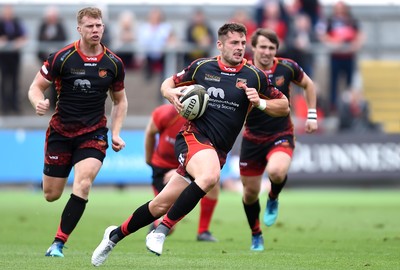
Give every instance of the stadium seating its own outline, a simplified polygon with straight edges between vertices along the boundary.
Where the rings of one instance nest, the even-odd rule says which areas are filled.
[[[390,133],[400,133],[400,108],[399,104],[400,98],[400,83],[397,79],[398,74],[400,74],[400,61],[374,60],[364,60],[366,61],[361,61],[360,66],[363,79],[363,84],[364,94],[370,104],[371,112],[371,120],[375,122],[380,122],[385,132]]]

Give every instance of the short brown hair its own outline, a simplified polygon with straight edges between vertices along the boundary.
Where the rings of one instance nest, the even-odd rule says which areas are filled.
[[[99,8],[93,7],[87,7],[80,10],[79,11],[77,15],[77,23],[80,24],[81,24],[82,20],[83,17],[86,16],[93,18],[98,18],[102,19],[102,12]]]
[[[252,34],[251,39],[251,43],[252,47],[256,47],[257,46],[258,38],[259,36],[263,36],[268,39],[274,44],[276,45],[277,49],[279,49],[279,39],[276,33],[276,32],[266,28],[259,28]]]
[[[243,24],[239,23],[231,22],[232,23],[227,23],[220,27],[218,31],[218,38],[219,40],[222,36],[226,36],[229,32],[235,32],[242,33],[245,35],[247,35],[247,30],[245,26]]]

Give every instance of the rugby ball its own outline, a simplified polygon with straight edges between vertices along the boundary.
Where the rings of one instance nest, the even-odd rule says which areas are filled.
[[[184,94],[179,99],[183,106],[183,108],[180,113],[183,117],[189,120],[193,120],[201,117],[204,113],[208,104],[209,96],[207,92],[204,87],[198,84],[188,86],[182,93]]]

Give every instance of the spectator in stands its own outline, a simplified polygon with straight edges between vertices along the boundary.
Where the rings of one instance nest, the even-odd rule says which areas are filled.
[[[114,45],[117,55],[121,58],[124,63],[126,69],[131,69],[135,67],[135,62],[134,43],[136,40],[136,17],[134,13],[130,10],[126,10],[120,14],[118,22],[118,27],[115,31],[117,35],[115,39],[115,43]]]
[[[57,51],[64,46],[64,44],[67,40],[67,35],[63,21],[59,15],[59,11],[58,7],[54,6],[49,6],[45,11],[43,19],[40,24],[37,39],[39,42],[38,46],[39,50],[37,55],[40,63],[42,63],[49,55],[49,54]]]
[[[370,116],[369,102],[363,97],[362,91],[358,89],[352,88],[342,93],[341,97],[341,101],[339,104],[338,113],[339,111],[339,131],[344,132],[357,132],[361,133],[365,132],[378,131],[380,130],[379,125],[371,121]]]
[[[251,38],[252,34],[256,31],[257,27],[257,25],[255,21],[251,18],[246,10],[242,9],[237,9],[234,13],[232,17],[230,19],[231,22],[241,23],[246,26],[247,30],[246,40],[247,44],[251,44]],[[252,51],[251,46],[247,46],[244,58],[248,59],[252,59],[253,52]]]
[[[39,51],[38,50],[37,55],[40,65],[48,58],[49,54],[57,51],[64,46],[64,44],[67,40],[67,33],[63,22],[60,16],[58,7],[54,6],[49,6],[45,11],[43,19],[40,24],[37,38]],[[51,108],[54,109],[56,100],[56,93],[53,86],[51,86],[51,91],[47,91],[46,96],[50,101]]]
[[[22,22],[14,13],[14,7],[11,5],[4,5],[0,19],[0,74],[1,82],[0,86],[1,106],[2,113],[5,115],[12,113],[20,114],[19,92],[20,66],[22,59],[21,49],[27,43],[26,30]]]
[[[186,66],[195,60],[200,58],[209,57],[214,46],[215,39],[214,32],[211,27],[208,23],[204,12],[202,9],[198,9],[193,13],[192,20],[188,26],[186,30],[185,38],[187,43],[193,47],[191,51],[184,54],[184,65]]]
[[[304,14],[308,16],[310,20],[312,29],[315,30],[316,27],[321,18],[322,14],[322,9],[319,0],[293,0],[292,4],[289,7],[291,15],[294,16],[297,14]]]
[[[309,16],[303,13],[295,14],[293,21],[293,25],[290,29],[287,40],[287,57],[292,59],[296,61],[311,78],[313,74],[314,56],[314,52],[312,46],[316,44],[318,41],[317,37],[314,33]]]
[[[279,49],[278,56],[285,56],[286,50],[286,41],[289,30],[289,25],[290,25],[289,21],[285,18],[279,1],[267,1],[264,6],[263,13],[263,17],[260,28],[266,28],[270,29],[276,33],[279,39],[279,43],[280,45]]]
[[[173,30],[171,24],[165,21],[164,14],[162,10],[158,7],[154,7],[149,11],[147,21],[139,28],[138,37],[138,42],[141,47],[146,50],[144,54],[145,66],[145,73],[146,79],[151,79],[155,73],[161,74],[164,80],[164,71],[165,49],[174,41],[174,37]]]
[[[286,5],[285,4],[283,0],[258,0],[256,4],[255,12],[254,16],[257,27],[262,27],[262,25],[264,18],[264,10],[265,8],[267,3],[271,2],[275,2],[279,5],[279,9],[283,19],[287,24],[289,22],[289,18]]]
[[[339,101],[337,98],[339,90],[339,83],[344,76],[345,82],[345,89],[348,89],[352,84],[357,64],[357,54],[360,50],[364,42],[364,36],[362,32],[357,18],[355,18],[351,12],[351,8],[343,1],[338,1],[333,7],[333,12],[327,19],[325,23],[326,30],[324,32],[321,36],[321,40],[325,43],[330,51],[330,98],[329,100],[332,112],[335,112],[338,106]]]

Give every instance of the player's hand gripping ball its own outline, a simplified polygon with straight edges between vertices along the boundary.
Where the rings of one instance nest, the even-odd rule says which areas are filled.
[[[189,120],[193,120],[201,117],[204,113],[207,107],[209,99],[209,95],[203,86],[196,84],[187,87],[183,92],[184,95],[179,99],[183,106],[183,108],[180,113],[183,117]]]

